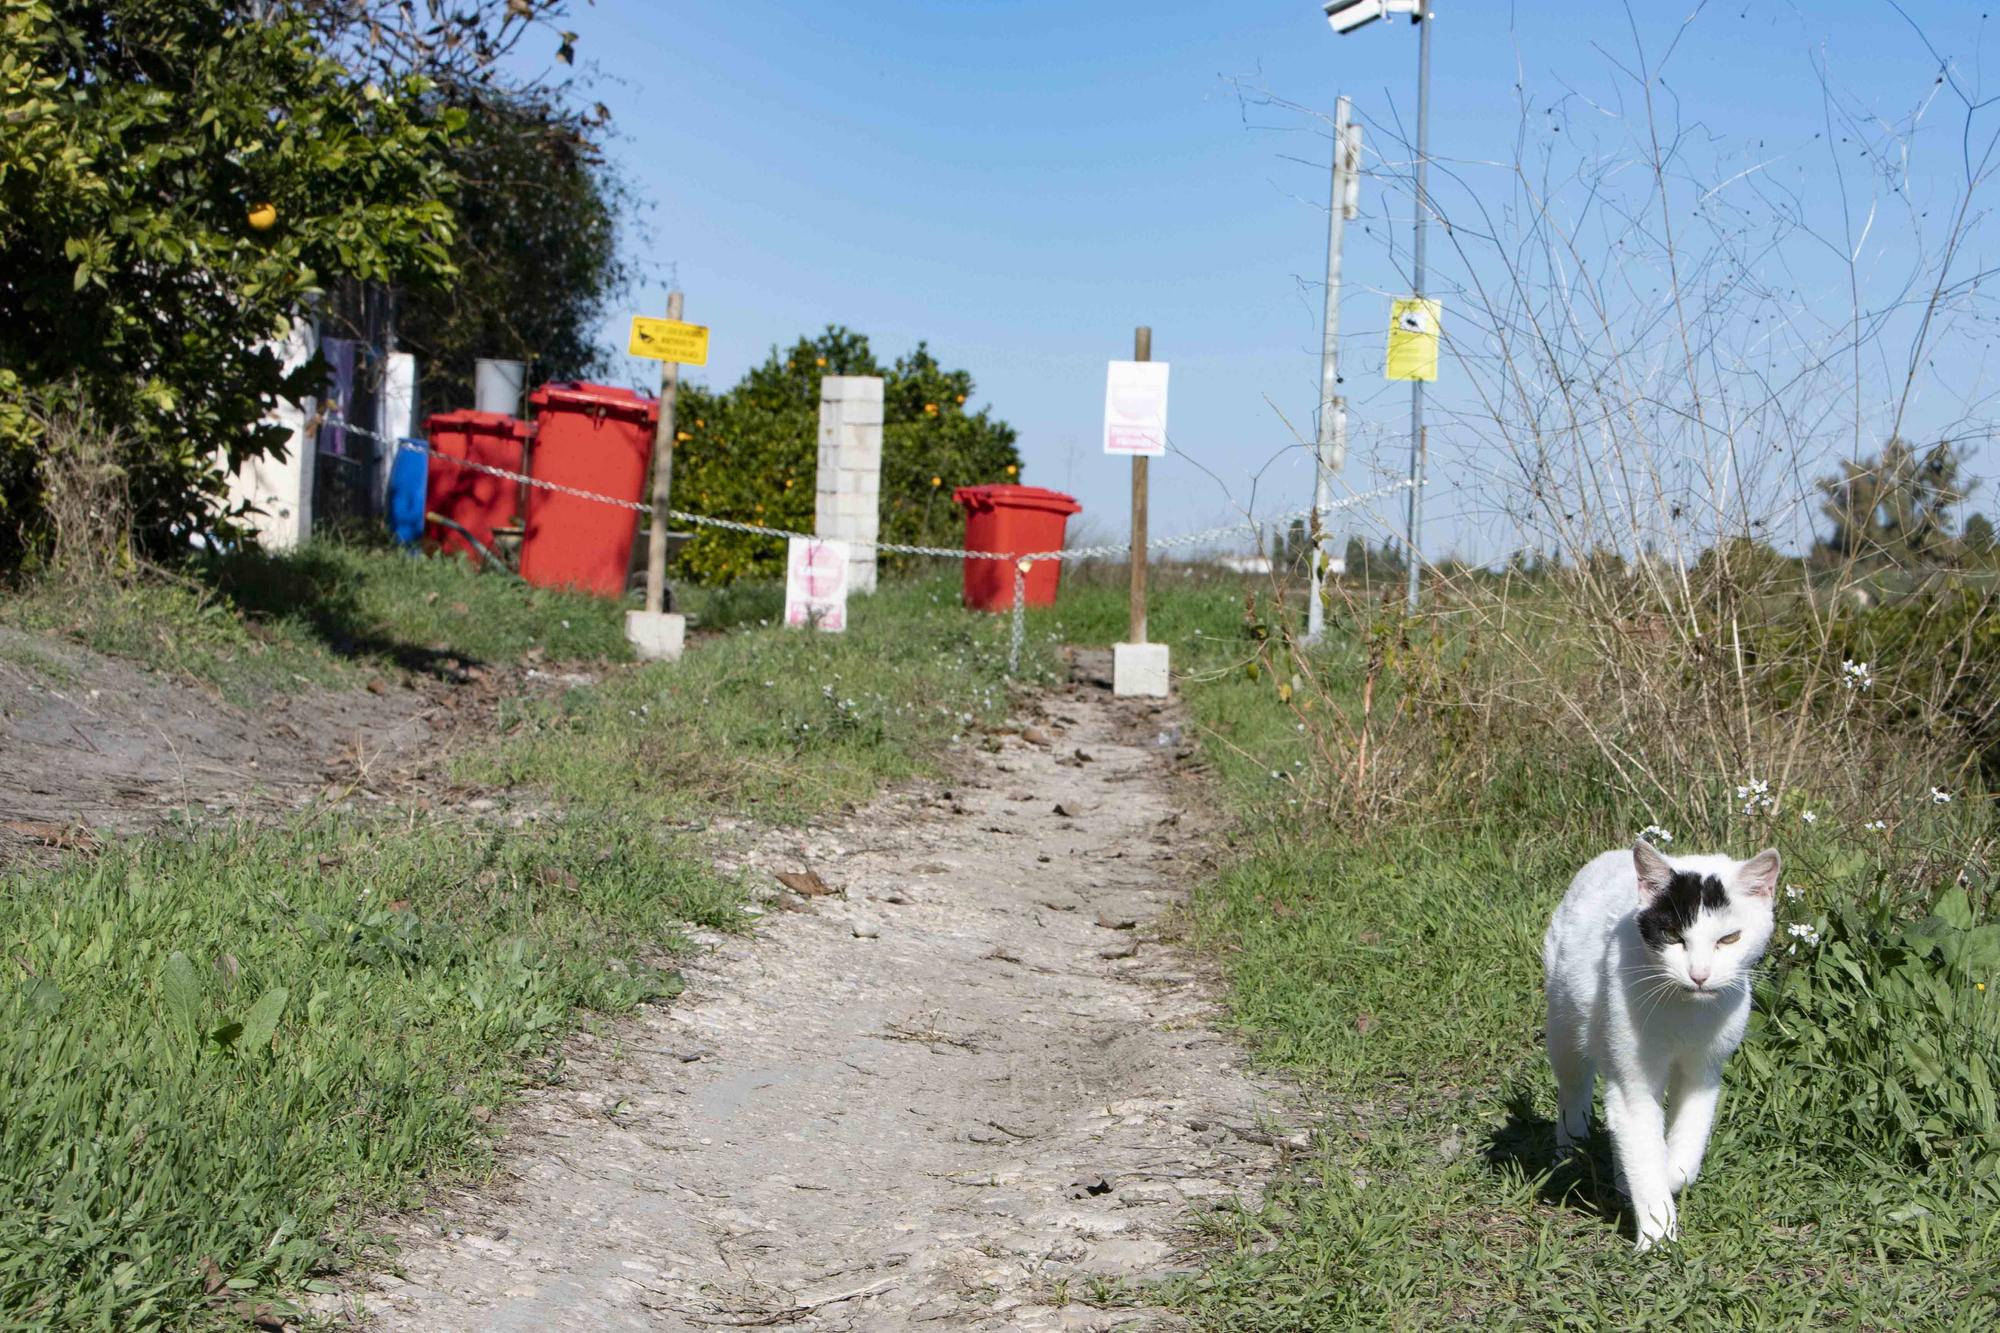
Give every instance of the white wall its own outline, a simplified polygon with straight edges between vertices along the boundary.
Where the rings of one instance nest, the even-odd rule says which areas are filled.
[[[279,454],[247,460],[229,477],[227,497],[231,509],[247,503],[257,510],[243,519],[258,534],[261,544],[272,549],[289,549],[308,539],[312,530],[312,500],[316,447],[308,424],[316,413],[317,399],[307,398],[299,402],[281,402],[265,419],[288,427],[292,436]],[[287,372],[304,365],[318,350],[317,332],[310,321],[298,319],[288,337],[278,344]]]

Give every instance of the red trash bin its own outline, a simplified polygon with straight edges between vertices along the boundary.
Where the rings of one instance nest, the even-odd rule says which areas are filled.
[[[495,528],[512,524],[520,513],[520,483],[448,462],[435,462],[427,469],[426,510],[450,520],[489,551],[493,548]],[[531,432],[527,423],[505,414],[455,410],[428,417],[423,425],[433,453],[521,473],[524,444]],[[485,558],[471,540],[450,526],[426,522],[426,535],[440,550],[469,554],[477,564]]]
[[[968,559],[964,561],[963,601],[969,607],[991,611],[1009,611],[1013,604],[1015,560],[1024,555],[1062,549],[1067,519],[1083,507],[1070,495],[1038,487],[994,483],[955,489],[953,499],[966,510],[965,551],[1006,553],[1010,560]],[[1053,605],[1059,586],[1061,561],[1052,559],[1034,562],[1025,583],[1025,604],[1032,606]]]
[[[529,399],[537,413],[530,475],[535,479],[632,502],[640,501],[649,471],[658,407],[656,398],[617,387],[577,382],[552,382],[535,389]],[[613,598],[624,596],[639,514],[637,510],[530,486],[519,573],[528,582],[547,587],[570,587]]]

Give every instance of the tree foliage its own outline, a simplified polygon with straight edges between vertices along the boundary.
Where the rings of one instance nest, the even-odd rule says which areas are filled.
[[[1963,546],[1968,556],[1981,561],[1990,561],[2000,549],[1993,522],[1983,513],[1975,513],[1966,520],[1961,538]]]
[[[881,538],[899,543],[956,546],[964,528],[951,494],[955,486],[1019,480],[1015,430],[983,408],[969,409],[976,385],[968,371],[944,369],[923,343],[885,369],[877,362],[865,336],[831,325],[824,333],[772,354],[727,393],[688,388],[680,400],[674,489],[675,507],[773,528],[809,532],[814,529],[819,383],[827,375],[880,375],[884,380],[884,453],[881,483]],[[682,567],[707,583],[776,576],[784,571],[785,545],[771,538],[702,528],[681,556]]]
[[[373,342],[389,334],[418,357],[424,412],[471,406],[479,357],[527,361],[536,380],[595,377],[606,367],[596,335],[607,309],[629,286],[632,272],[619,255],[620,219],[633,211],[633,195],[599,146],[610,112],[561,71],[573,63],[578,34],[568,29],[570,0],[285,0],[350,69],[377,79],[421,76],[439,104],[464,113],[465,128],[452,139],[447,158],[456,227],[450,279],[386,292],[376,284],[342,283],[322,309],[327,322],[345,335]],[[541,73],[524,74],[524,57],[546,52],[555,58]]]
[[[533,36],[545,41],[557,62],[573,65],[578,34],[564,29],[570,0],[268,0],[251,8],[269,13],[288,13],[304,20],[328,50],[354,72],[377,79],[393,79],[416,73],[456,97],[465,89],[501,86],[502,62]]]
[[[309,369],[288,380],[271,341],[334,273],[382,281],[434,278],[448,271],[451,233],[442,150],[459,116],[438,106],[420,80],[359,81],[326,54],[300,17],[281,13],[262,22],[249,6],[224,0],[5,0],[0,23],[0,317],[0,396],[18,406],[25,398],[83,398],[118,433],[141,538],[156,547],[208,524],[223,477],[215,452],[230,466],[283,442],[283,431],[257,425],[278,396],[313,392]],[[33,416],[0,409],[0,541],[17,557],[33,527],[37,502]]]
[[[447,152],[457,227],[451,254],[455,274],[449,281],[412,287],[403,299],[398,339],[419,356],[426,412],[472,405],[476,359],[494,357],[530,362],[536,379],[590,378],[604,369],[596,334],[606,310],[628,286],[628,272],[618,253],[618,216],[627,199],[622,184],[592,145],[597,114],[569,108],[554,93],[488,89],[461,92],[465,124]]]
[[[1948,441],[1921,452],[1899,437],[1888,441],[1878,458],[1844,462],[1840,475],[1820,480],[1821,514],[1832,525],[1822,553],[1835,559],[1924,564],[1950,559],[1954,552],[1953,509],[1967,498],[1960,479],[1962,459]]]

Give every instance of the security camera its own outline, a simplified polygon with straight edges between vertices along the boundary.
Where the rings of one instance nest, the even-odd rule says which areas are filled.
[[[1324,8],[1329,24],[1336,33],[1345,34],[1392,13],[1417,13],[1419,0],[1325,0]]]

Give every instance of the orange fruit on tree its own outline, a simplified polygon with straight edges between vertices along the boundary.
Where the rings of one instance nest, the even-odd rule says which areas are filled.
[[[278,215],[275,206],[268,202],[258,202],[250,205],[246,215],[249,226],[255,231],[266,231],[275,225]]]

